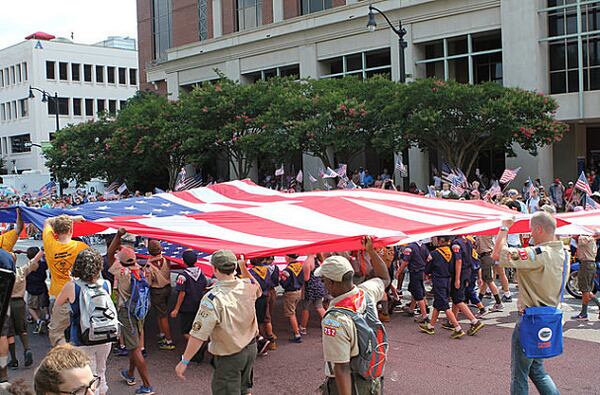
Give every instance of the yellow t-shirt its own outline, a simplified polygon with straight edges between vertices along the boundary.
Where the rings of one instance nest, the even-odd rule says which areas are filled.
[[[12,252],[13,249],[15,245],[18,240],[19,236],[16,231],[17,230],[13,230],[6,232],[0,236],[0,248],[1,248],[8,252]]]
[[[68,243],[62,243],[56,240],[54,232],[50,226],[46,226],[43,231],[43,244],[45,256],[51,277],[49,296],[58,296],[63,287],[70,279],[71,271],[78,253],[89,247],[84,243],[72,240]]]

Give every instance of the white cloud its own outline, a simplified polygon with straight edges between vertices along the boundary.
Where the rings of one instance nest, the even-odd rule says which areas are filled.
[[[2,4],[0,15],[0,49],[10,46],[23,41],[25,36],[37,31],[42,31],[60,37],[70,38],[73,32],[75,42],[90,44],[104,40],[109,36],[126,36],[137,38],[136,0],[1,0]]]

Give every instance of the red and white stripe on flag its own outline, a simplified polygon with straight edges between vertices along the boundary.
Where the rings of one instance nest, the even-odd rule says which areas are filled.
[[[579,177],[575,184],[575,188],[586,193],[587,195],[591,195],[592,193],[591,189],[584,172],[582,172]]]
[[[505,169],[499,181],[500,183],[505,184],[509,183],[510,182],[515,179],[518,173],[521,168],[513,169],[515,170],[509,169]]]

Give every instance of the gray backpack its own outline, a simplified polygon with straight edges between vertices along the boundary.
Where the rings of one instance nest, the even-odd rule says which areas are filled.
[[[75,280],[75,297],[79,304],[80,320],[79,318],[80,336],[80,342],[84,345],[94,345],[117,341],[119,333],[119,322],[117,316],[117,311],[109,293],[105,288],[102,279],[94,284],[86,283],[80,280]]]

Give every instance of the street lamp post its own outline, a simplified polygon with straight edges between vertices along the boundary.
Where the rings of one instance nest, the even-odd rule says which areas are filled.
[[[405,50],[407,47],[407,43],[404,39],[404,37],[407,33],[406,29],[402,26],[402,22],[399,20],[399,27],[395,27],[385,13],[380,10],[372,5],[369,5],[369,9],[368,18],[367,28],[372,32],[376,30],[377,25],[374,12],[375,11],[382,15],[390,27],[399,38],[399,60],[400,82],[405,83],[406,81],[405,56]]]

